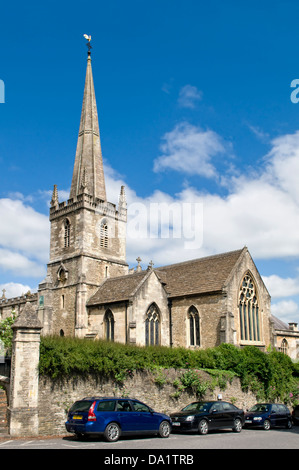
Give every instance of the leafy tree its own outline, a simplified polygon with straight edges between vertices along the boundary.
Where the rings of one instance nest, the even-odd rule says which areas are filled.
[[[0,322],[0,341],[8,352],[11,352],[12,343],[13,335],[12,325],[14,324],[16,318],[15,313],[15,311],[12,311],[10,317],[8,317]]]

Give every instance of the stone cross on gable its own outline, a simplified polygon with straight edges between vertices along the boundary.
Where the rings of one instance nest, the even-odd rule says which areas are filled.
[[[149,266],[149,269],[153,269],[154,264],[152,260],[149,262],[148,268]]]
[[[142,268],[140,264],[142,260],[139,256],[136,260],[138,263],[137,267],[136,268],[136,272],[141,272],[142,270]]]

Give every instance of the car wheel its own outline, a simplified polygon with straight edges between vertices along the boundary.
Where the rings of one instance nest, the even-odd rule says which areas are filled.
[[[271,424],[269,420],[265,420],[263,424],[263,429],[266,430],[270,430],[271,426]]]
[[[238,433],[242,431],[242,422],[240,418],[237,418],[234,420],[233,431]]]
[[[106,428],[104,434],[105,439],[109,442],[115,442],[119,439],[121,431],[119,426],[117,423],[113,422],[111,423],[109,423]]]
[[[291,420],[288,420],[286,426],[287,429],[291,429],[293,425]]]
[[[200,421],[198,425],[198,430],[199,434],[204,435],[206,435],[208,432],[208,422],[204,419],[200,420]]]
[[[162,438],[168,438],[170,434],[171,430],[171,429],[170,425],[168,421],[162,421],[159,427],[158,435]]]

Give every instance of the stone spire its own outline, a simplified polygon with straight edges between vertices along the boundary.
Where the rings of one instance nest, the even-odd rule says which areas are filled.
[[[86,76],[84,93],[80,125],[77,145],[73,175],[70,193],[70,199],[76,197],[84,192],[96,198],[106,201],[106,195],[100,137],[98,118],[94,86],[91,63],[91,55],[89,49],[88,54]]]

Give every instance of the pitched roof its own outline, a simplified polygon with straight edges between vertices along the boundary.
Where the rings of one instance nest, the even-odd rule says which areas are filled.
[[[97,305],[128,300],[135,292],[144,280],[149,273],[148,271],[141,271],[133,274],[129,274],[113,278],[109,278],[104,281],[95,294],[91,297],[87,303],[88,306]]]
[[[276,317],[275,317],[272,313],[271,318],[274,324],[274,329],[277,330],[288,330],[290,329],[288,324],[287,324],[278,318]]]
[[[159,278],[160,276],[161,282],[166,282],[165,287],[169,297],[173,297],[219,291],[224,287],[225,283],[242,253],[247,248],[193,260],[154,269]]]
[[[234,251],[166,266],[158,268],[153,270],[164,285],[166,291],[170,298],[172,297],[221,291],[225,283],[242,253],[244,249]],[[99,288],[97,292],[90,298],[87,304],[88,306],[97,305],[127,300],[132,297],[149,274],[149,271],[143,271],[118,277],[106,279]]]

